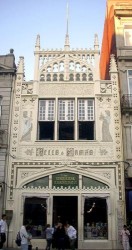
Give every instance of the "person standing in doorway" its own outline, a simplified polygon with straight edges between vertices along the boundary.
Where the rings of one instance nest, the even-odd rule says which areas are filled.
[[[71,225],[68,223],[67,222],[66,228],[67,234],[69,238],[70,248],[70,249],[75,250],[75,244],[77,236],[77,232],[75,228]]]
[[[5,244],[6,238],[6,231],[7,227],[6,220],[6,214],[4,214],[3,213],[2,218],[0,221],[0,250],[2,250],[3,246],[4,242]]]
[[[64,250],[65,249],[65,245],[66,233],[65,229],[62,223],[60,222],[59,221],[55,234],[54,235],[56,244],[56,248],[59,250]]]
[[[123,230],[121,230],[121,234],[119,235],[121,235],[121,239],[123,247],[124,250],[129,250],[130,249],[129,238],[130,234],[129,230],[128,230],[126,225],[124,225],[123,228]]]
[[[54,231],[54,227],[53,229],[50,225],[51,224],[47,224],[45,232],[46,236],[47,246],[46,245],[46,250],[50,250],[50,249],[52,242],[53,235]]]

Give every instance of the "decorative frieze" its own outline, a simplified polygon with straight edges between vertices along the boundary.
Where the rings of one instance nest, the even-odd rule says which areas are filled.
[[[43,160],[41,159],[50,160],[48,159],[56,160],[56,156],[59,160],[70,159],[77,160],[85,158],[86,161],[90,159],[94,161],[96,157],[98,161],[99,160],[108,160],[106,161],[113,159],[114,161],[114,149],[113,144],[109,143],[111,142],[107,142],[102,144],[96,143],[93,146],[93,143],[88,145],[80,144],[76,144],[74,147],[72,144],[68,146],[65,145],[65,143],[60,145],[59,143],[53,144],[49,146],[47,142],[47,146],[38,146],[24,145],[19,147],[19,156],[20,158],[29,159],[29,156],[32,156],[32,159],[38,159]]]

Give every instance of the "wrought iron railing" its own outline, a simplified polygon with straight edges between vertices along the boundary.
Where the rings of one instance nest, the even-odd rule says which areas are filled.
[[[121,106],[124,110],[124,108],[130,109],[128,108],[132,109],[132,94],[126,94],[122,96],[121,101]]]

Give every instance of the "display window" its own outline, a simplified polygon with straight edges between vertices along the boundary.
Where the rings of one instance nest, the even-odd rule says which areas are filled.
[[[107,206],[106,199],[104,198],[100,198],[94,197],[90,198],[86,197],[84,203],[84,240],[89,240],[104,239],[108,239],[108,227],[107,210]]]
[[[24,209],[24,224],[26,225],[30,225],[31,227],[31,233],[33,238],[44,238],[44,233],[47,222],[47,209],[46,198],[41,198],[34,197],[30,198],[26,198],[25,200]]]

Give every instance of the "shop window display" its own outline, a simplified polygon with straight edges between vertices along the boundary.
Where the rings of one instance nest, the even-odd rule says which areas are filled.
[[[34,239],[35,238],[44,238],[44,233],[47,222],[46,219],[46,209],[47,211],[46,199],[44,198],[39,198],[33,197],[31,198],[27,198],[25,199],[24,210],[24,224],[32,226],[31,227],[31,233]]]
[[[84,240],[108,239],[108,232],[107,213],[107,206],[106,199],[104,198],[90,198],[86,197],[85,199],[84,208]]]

